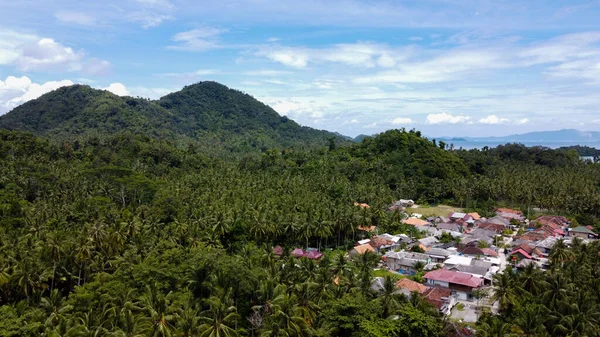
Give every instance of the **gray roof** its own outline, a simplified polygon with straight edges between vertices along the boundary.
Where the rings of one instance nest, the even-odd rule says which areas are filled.
[[[382,277],[377,277],[372,280],[371,289],[375,291],[383,291],[384,287],[384,278]]]
[[[510,225],[510,221],[500,216],[496,216],[486,220],[486,222],[503,225],[508,226]]]
[[[547,249],[551,249],[554,245],[556,243],[557,239],[556,237],[551,236],[547,238],[536,243],[535,246],[536,247],[544,248]]]
[[[461,226],[456,223],[441,223],[437,225],[438,230],[439,229],[444,229],[452,231],[458,231],[458,233],[461,229]]]
[[[445,269],[449,270],[453,270],[471,274],[479,275],[484,276],[488,272],[489,268],[477,266],[470,265],[470,266],[459,265],[455,265],[453,266]]]
[[[585,233],[588,234],[595,235],[595,233],[584,226],[580,226],[573,228],[568,228],[569,232]]]
[[[473,259],[471,262],[471,266],[475,267],[479,267],[488,269],[494,265],[490,262],[477,259]]]
[[[398,252],[389,252],[385,254],[386,258],[389,259],[408,259],[417,260],[425,262],[429,259],[429,256],[425,254],[421,253],[417,253],[406,251],[402,251]]]
[[[480,239],[483,238],[494,238],[497,234],[495,231],[478,228],[476,228],[469,233],[469,234],[476,238]]]
[[[422,244],[426,246],[428,245],[432,245],[439,242],[439,241],[437,238],[433,237],[428,237],[417,240]]]
[[[446,257],[452,255],[451,252],[441,248],[435,248],[435,247],[428,250],[427,250],[425,254],[431,256],[441,256]]]

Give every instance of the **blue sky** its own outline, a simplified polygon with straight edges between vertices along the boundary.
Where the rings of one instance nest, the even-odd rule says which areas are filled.
[[[362,133],[371,134],[392,128],[416,128],[431,136],[488,136],[567,128],[600,131],[600,1],[494,1],[448,0],[426,1],[330,0],[326,1],[254,0],[189,1],[167,0],[73,1],[67,0],[0,1],[0,114],[57,87],[74,83],[83,83],[119,94],[157,98],[195,82],[211,79],[248,93],[302,124],[354,136]]]

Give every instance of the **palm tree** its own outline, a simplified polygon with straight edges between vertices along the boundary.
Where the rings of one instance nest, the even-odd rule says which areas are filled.
[[[549,255],[550,262],[551,260],[553,271],[557,266],[563,267],[565,262],[569,260],[572,256],[572,252],[566,245],[562,239],[559,239],[552,248]]]
[[[512,276],[512,272],[509,271],[512,269],[506,269],[502,274],[498,274],[494,275],[493,280],[494,287],[493,290],[493,294],[491,297],[492,302],[498,301],[499,303],[500,310],[503,311],[509,310],[517,301],[517,288],[514,283]]]
[[[518,275],[518,278],[524,292],[522,294],[530,293],[535,296],[541,294],[544,288],[547,284],[544,279],[542,271],[538,267],[532,263],[527,265]]]
[[[55,288],[50,294],[50,296],[42,298],[40,302],[40,306],[44,309],[48,316],[46,322],[46,326],[54,326],[58,325],[63,318],[66,313],[73,309],[73,305],[64,305],[62,296]]]
[[[277,291],[279,293],[273,300],[269,309],[269,315],[266,320],[266,324],[264,329],[260,334],[261,337],[274,336],[284,336],[297,337],[308,336],[312,334],[312,330],[310,326],[303,315],[303,310],[298,307],[296,297],[287,293],[283,287]]]
[[[62,245],[62,240],[56,235],[51,235],[46,239],[44,250],[48,257],[49,256],[53,263],[52,276],[50,291],[54,290],[55,278],[57,264],[60,260],[63,252]]]
[[[170,322],[174,320],[174,316],[170,314],[170,294],[165,295],[158,290],[156,282],[146,286],[146,292],[141,298],[140,302],[147,315],[147,319],[150,324],[147,333],[153,337],[158,337],[171,336],[171,332],[172,326]]]
[[[381,294],[378,298],[383,309],[382,318],[388,318],[399,306],[397,295],[395,294],[396,288],[394,279],[390,275],[386,275],[384,278],[383,290]]]
[[[238,334],[235,329],[230,326],[236,324],[240,317],[237,313],[236,307],[225,303],[219,298],[215,296],[211,296],[206,302],[208,305],[209,309],[201,313],[200,322],[203,322],[198,328],[201,337],[216,337],[220,336],[227,337],[236,337]]]
[[[546,330],[544,324],[546,316],[547,318],[548,310],[544,306],[536,305],[527,305],[523,310],[519,311],[517,316],[515,318],[515,323],[518,327],[519,335],[531,337],[538,336],[545,334]]]

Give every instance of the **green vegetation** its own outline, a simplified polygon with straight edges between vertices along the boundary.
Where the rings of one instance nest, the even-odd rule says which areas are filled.
[[[598,272],[600,268],[600,262],[597,257],[600,252],[600,244],[596,242],[586,245],[581,244],[580,240],[575,239],[570,249],[560,240],[550,252],[551,269],[545,273],[531,265],[516,274],[509,268],[502,274],[496,275],[494,280],[495,290],[490,299],[499,301],[501,312],[499,316],[484,314],[478,324],[478,336],[596,336],[600,330],[600,305]]]
[[[61,140],[80,141],[90,138],[96,139],[120,133],[133,133],[188,144],[210,154],[217,151],[243,153],[278,147],[310,147],[326,145],[330,138],[336,143],[343,144],[351,142],[338,135],[301,126],[286,117],[279,116],[274,110],[246,94],[214,82],[200,82],[154,101],[141,98],[119,97],[107,91],[98,90],[82,85],[64,87],[21,105],[0,118],[0,128],[27,131]]]
[[[353,144],[332,134],[300,127],[244,94],[207,81],[155,101],[119,97],[82,86],[63,88],[33,101],[0,118],[0,127],[34,132],[0,130],[0,335],[5,336],[368,336],[444,336],[452,326],[420,296],[406,297],[394,294],[395,275],[372,271],[380,259],[373,254],[359,255],[353,262],[342,254],[367,234],[356,229],[360,226],[378,226],[379,232],[404,233],[419,238],[416,228],[403,224],[404,214],[385,210],[401,197],[435,205],[443,203],[488,214],[497,203],[572,215],[583,223],[596,223],[600,207],[600,165],[582,162],[574,152],[509,145],[483,150],[449,151],[422,136],[418,131],[392,130]],[[568,331],[578,331],[581,337],[598,330],[598,244],[552,251],[552,272],[534,279],[547,282],[534,285],[522,275],[502,274],[495,282],[503,316],[485,316],[479,324],[486,329],[524,329],[520,320],[529,310],[542,318],[535,331],[566,337]],[[327,253],[320,261],[288,257],[294,247],[315,247]],[[382,291],[371,290],[373,276],[380,274],[385,278]],[[285,248],[282,258],[271,252],[276,244]],[[369,203],[370,208],[354,207],[354,202]],[[423,280],[422,270],[413,279]]]

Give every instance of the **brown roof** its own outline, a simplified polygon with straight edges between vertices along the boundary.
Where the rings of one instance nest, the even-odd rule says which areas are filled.
[[[387,240],[381,237],[375,237],[371,239],[371,240],[368,244],[375,248],[380,248],[383,246],[388,245],[392,245],[393,243],[393,241]]]
[[[370,206],[369,205],[365,203],[360,203],[356,202],[355,201],[354,206],[360,206],[362,208],[370,208]]]
[[[501,233],[507,228],[503,225],[493,223],[489,223],[485,222],[487,223],[481,223],[477,225],[478,228],[490,230],[494,231],[497,233]]]
[[[533,252],[534,248],[525,243],[523,243],[518,246],[513,248],[513,252],[514,251],[518,249],[521,249],[529,254],[531,254]]]
[[[498,208],[497,207],[496,212],[507,213],[509,213],[517,215],[521,215],[524,214],[520,211],[512,209],[506,208]]]
[[[553,224],[558,226],[562,226],[564,224],[568,223],[568,219],[562,216],[540,216],[535,220],[539,223],[544,225],[549,224]]]
[[[365,227],[363,226],[358,226],[357,229],[363,231],[370,232],[375,230],[376,228],[376,226]]]
[[[416,226],[421,226],[429,224],[429,222],[427,221],[416,218],[409,218],[403,221],[404,225],[405,224]]]
[[[464,247],[460,247],[456,250],[459,252],[464,255],[485,255],[481,248],[474,246],[468,246]]]
[[[425,300],[433,305],[439,309],[446,303],[445,299],[451,297],[451,290],[446,288],[436,287],[429,287],[423,294]]]
[[[371,245],[367,243],[368,244],[358,245],[360,246],[356,246],[352,249],[354,250],[359,254],[364,254],[367,252],[375,252],[375,250]]]
[[[411,292],[416,291],[421,294],[422,294],[427,290],[426,286],[420,283],[414,281],[407,278],[402,278],[404,279],[399,280],[395,285],[396,288],[401,289],[406,289],[410,291]]]
[[[468,213],[468,215],[470,215],[473,219],[474,220],[480,220],[481,218],[481,216],[476,212],[471,212],[473,213]]]
[[[496,257],[498,256],[498,253],[492,249],[488,248],[481,248],[482,252],[487,256],[491,256]]]

